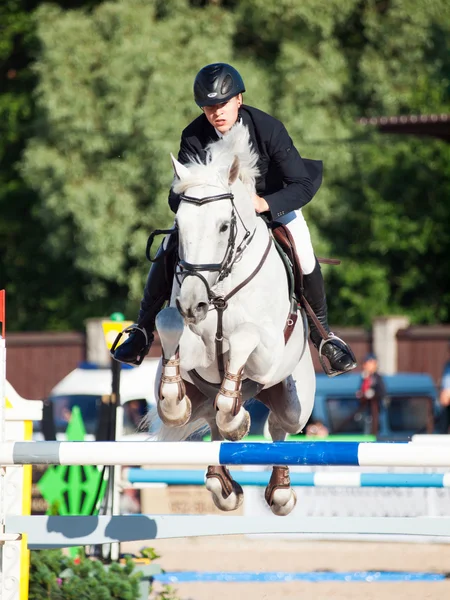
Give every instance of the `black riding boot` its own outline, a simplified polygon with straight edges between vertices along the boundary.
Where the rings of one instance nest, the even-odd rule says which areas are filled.
[[[322,366],[327,375],[332,376],[338,375],[351,370],[355,368],[357,364],[353,353],[349,346],[342,340],[330,332],[327,319],[327,306],[324,282],[320,266],[317,260],[313,272],[303,277],[304,291],[304,295],[327,334],[328,338],[324,341],[312,319],[308,316],[311,340],[318,351]],[[329,363],[329,368],[323,359],[325,356]]]
[[[115,344],[112,349],[114,359],[121,362],[139,365],[148,353],[154,338],[155,320],[158,313],[170,298],[174,269],[174,250],[167,250],[162,257],[162,245],[156,255],[161,257],[153,263],[150,269],[141,302],[137,323],[125,331],[131,333],[126,341],[115,349]]]

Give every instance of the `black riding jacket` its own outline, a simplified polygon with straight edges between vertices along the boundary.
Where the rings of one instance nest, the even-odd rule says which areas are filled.
[[[322,180],[322,162],[301,158],[284,126],[280,121],[258,109],[243,104],[239,111],[240,120],[248,127],[252,144],[259,157],[258,163],[259,175],[256,181],[256,193],[267,201],[270,208],[271,218],[275,220],[285,214],[302,207],[310,201],[319,188]],[[187,126],[182,133],[178,160],[183,164],[188,163],[191,157],[197,157],[205,163],[206,154],[205,150],[208,144],[219,139],[214,128],[203,113]],[[170,190],[169,204],[173,212],[177,212],[180,202],[179,195]]]

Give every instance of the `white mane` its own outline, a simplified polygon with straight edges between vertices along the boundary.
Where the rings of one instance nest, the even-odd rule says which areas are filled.
[[[257,166],[258,154],[252,149],[248,128],[241,123],[236,123],[224,137],[208,145],[206,149],[207,155],[206,164],[194,159],[185,165],[189,170],[189,176],[180,180],[176,179],[173,184],[174,193],[184,193],[188,188],[199,185],[216,184],[218,179],[223,182],[225,189],[227,185],[228,169],[236,155],[239,160],[239,178],[248,188],[250,193],[255,192],[255,180],[259,172]]]

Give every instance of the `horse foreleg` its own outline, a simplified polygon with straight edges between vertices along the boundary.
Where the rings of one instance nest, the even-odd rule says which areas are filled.
[[[260,333],[258,327],[249,323],[245,323],[238,326],[229,337],[229,359],[224,378],[215,400],[215,406],[217,410],[216,421],[220,434],[226,439],[233,441],[241,440],[248,432],[250,428],[250,417],[248,411],[243,408],[241,388],[244,368],[250,355],[260,343]]]
[[[166,308],[159,313],[156,320],[156,325],[161,341],[163,353],[162,370],[157,396],[157,408],[158,414],[164,424],[168,426],[180,427],[185,425],[191,417],[192,409],[191,402],[186,393],[186,388],[181,375],[178,348],[180,340],[184,330],[184,321],[176,308]]]

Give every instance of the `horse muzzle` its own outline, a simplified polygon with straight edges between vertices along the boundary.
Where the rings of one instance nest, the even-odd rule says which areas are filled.
[[[186,324],[198,324],[206,318],[209,308],[209,304],[207,300],[195,301],[193,303],[184,301],[181,294],[176,300],[176,305],[178,310],[185,320]]]

